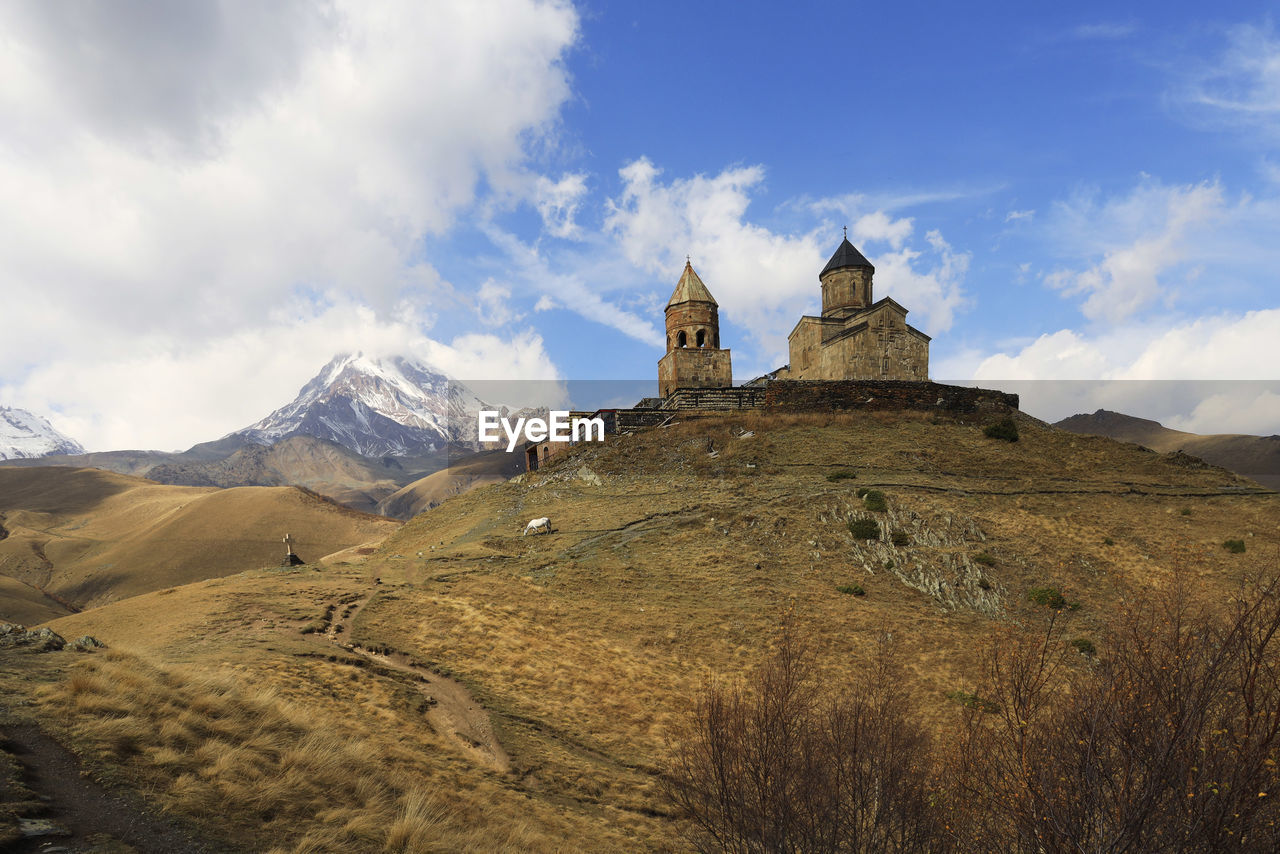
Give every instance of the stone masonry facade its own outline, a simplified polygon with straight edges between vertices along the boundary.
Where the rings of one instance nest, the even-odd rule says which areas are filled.
[[[822,303],[821,316],[802,316],[789,336],[789,364],[769,374],[769,380],[810,380],[833,381],[861,380],[927,382],[930,337],[906,322],[908,310],[890,297],[874,300],[874,266],[845,238],[819,275]],[[721,348],[717,302],[688,262],[665,309],[666,352],[659,364],[659,397],[666,398],[680,390],[729,388],[733,386],[730,350]]]
[[[822,288],[822,316],[803,316],[789,336],[790,363],[773,374],[776,379],[811,380],[855,380],[924,381],[928,379],[929,337],[906,322],[907,309],[889,297],[874,302],[873,291],[874,266],[845,238],[819,277]]]

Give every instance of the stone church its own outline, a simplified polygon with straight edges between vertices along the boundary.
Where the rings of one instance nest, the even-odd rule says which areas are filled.
[[[790,363],[761,379],[814,380],[894,380],[927,381],[929,337],[905,322],[908,310],[890,297],[873,300],[874,266],[845,238],[819,275],[822,301],[821,316],[802,316],[789,336]],[[720,349],[717,302],[688,262],[665,309],[667,353],[659,362],[659,395],[664,398],[679,388],[721,388],[733,385],[729,349]]]

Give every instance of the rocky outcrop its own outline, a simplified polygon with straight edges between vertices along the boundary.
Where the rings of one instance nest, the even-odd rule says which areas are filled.
[[[51,629],[44,627],[37,629],[29,629],[19,624],[0,622],[0,649],[11,649],[38,653],[56,651],[66,649],[80,651],[86,651],[106,647],[102,643],[92,636],[85,635],[70,643]]]

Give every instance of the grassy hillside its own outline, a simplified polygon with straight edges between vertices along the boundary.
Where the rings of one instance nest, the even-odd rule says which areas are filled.
[[[278,563],[284,552],[282,535],[292,534],[303,557],[311,559],[373,539],[379,539],[397,526],[394,522],[355,512],[293,487],[218,489],[167,486],[95,469],[45,468],[0,468],[0,524],[7,533],[0,541],[0,574],[8,579],[0,596],[0,618],[31,622],[33,602],[67,612],[162,588]]]
[[[682,423],[579,448],[532,474],[456,496],[405,524],[378,547],[347,550],[320,570],[251,572],[153,592],[52,622],[64,637],[93,634],[113,647],[109,656],[58,653],[0,667],[3,688],[63,714],[62,731],[103,773],[141,788],[166,808],[203,819],[246,850],[398,850],[404,839],[431,839],[439,850],[678,850],[685,845],[659,791],[694,698],[707,680],[741,677],[766,657],[784,617],[800,626],[827,684],[835,686],[862,670],[885,631],[894,635],[914,702],[940,734],[966,711],[947,694],[974,689],[983,639],[1006,626],[1039,618],[1029,593],[1051,587],[1069,601],[1072,637],[1098,638],[1121,599],[1170,585],[1176,572],[1210,601],[1225,602],[1248,573],[1274,568],[1280,548],[1280,498],[1223,469],[1098,437],[1074,435],[1021,417],[1019,442],[986,438],[979,426],[912,415],[870,415],[744,416]],[[526,520],[549,515],[552,534],[521,537]],[[873,540],[854,537],[859,519],[877,523]],[[300,784],[292,797],[274,782],[292,772]],[[201,726],[198,709],[218,710],[215,725]],[[329,796],[305,780],[333,781]]]
[[[97,452],[80,455],[56,455],[42,458],[0,461],[0,469],[60,466],[76,468],[94,468],[180,486],[213,486],[225,488],[244,486],[300,486],[357,510],[374,514],[380,501],[445,464],[446,452],[400,457],[366,458],[336,443],[304,435],[294,435],[267,446],[232,437],[197,445],[184,452],[132,451]]]
[[[362,512],[375,513],[379,502],[396,491],[423,467],[433,471],[440,463],[432,459],[366,458],[334,442],[297,434],[268,446],[248,443],[222,460],[177,462],[156,466],[147,472],[145,477],[166,484],[219,487],[296,485],[304,487]]]
[[[448,467],[412,482],[380,501],[376,512],[398,519],[409,519],[424,511],[437,506],[447,499],[481,486],[504,481],[523,472],[524,466],[522,455],[498,450],[461,455]]]
[[[1258,436],[1238,434],[1221,434],[1203,435],[1166,428],[1158,422],[1104,410],[1099,410],[1091,414],[1078,414],[1058,422],[1054,426],[1076,433],[1105,436],[1122,441],[1135,443],[1162,453],[1181,451],[1250,478],[1272,489],[1280,489],[1280,436]]]

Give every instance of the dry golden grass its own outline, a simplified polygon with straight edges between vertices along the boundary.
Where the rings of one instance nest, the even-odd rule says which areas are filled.
[[[0,468],[0,512],[9,535],[0,541],[0,574],[29,586],[11,589],[12,581],[0,586],[0,618],[27,622],[50,619],[70,612],[49,599],[30,595],[37,587],[76,607],[87,607],[162,588],[278,563],[283,554],[282,536],[291,532],[303,557],[313,561],[329,553],[385,536],[398,526],[395,521],[358,513],[293,487],[246,487],[226,490],[170,486],[98,470],[51,467]]]
[[[463,784],[432,765],[440,746],[429,733],[418,733],[420,741],[408,747],[378,739],[357,722],[335,719],[314,703],[304,705],[284,699],[275,687],[249,684],[233,673],[156,666],[133,654],[109,650],[76,664],[67,679],[36,690],[43,710],[69,721],[71,739],[92,762],[131,782],[164,809],[215,825],[213,831],[233,844],[251,848],[272,845],[280,852],[377,851],[487,851],[552,850],[547,832],[520,821],[498,824],[473,820],[496,806],[487,799],[503,797],[501,791]]]
[[[1033,614],[1027,590],[1055,585],[1082,607],[1071,615],[1075,637],[1098,636],[1120,599],[1184,572],[1210,600],[1224,600],[1246,574],[1274,566],[1280,549],[1280,503],[1220,469],[1191,467],[1112,441],[1049,430],[1026,418],[1014,445],[984,438],[981,425],[890,414],[745,416],[678,424],[579,448],[533,475],[460,495],[407,523],[370,555],[348,552],[320,570],[252,572],[144,595],[54,622],[65,637],[90,633],[151,663],[132,667],[94,657],[114,675],[80,668],[56,692],[99,762],[197,817],[228,816],[244,839],[281,850],[670,850],[682,847],[657,783],[693,698],[709,676],[734,679],[766,658],[783,614],[794,614],[825,683],[836,686],[864,664],[883,631],[898,639],[912,702],[935,728],[953,727],[963,709],[946,694],[974,688],[982,639]],[[421,687],[301,629],[367,600],[338,639],[396,652],[455,677],[488,712],[514,769],[504,776],[477,766],[424,723]],[[906,545],[853,540],[847,522],[868,514],[907,534]],[[873,487],[886,494],[887,512],[869,513],[855,490]],[[554,524],[551,535],[520,537],[527,519],[547,515]],[[1247,553],[1233,556],[1220,546],[1226,537],[1244,539]],[[836,592],[853,583],[865,589],[865,597]],[[854,472],[852,479],[827,481],[835,470]]]

